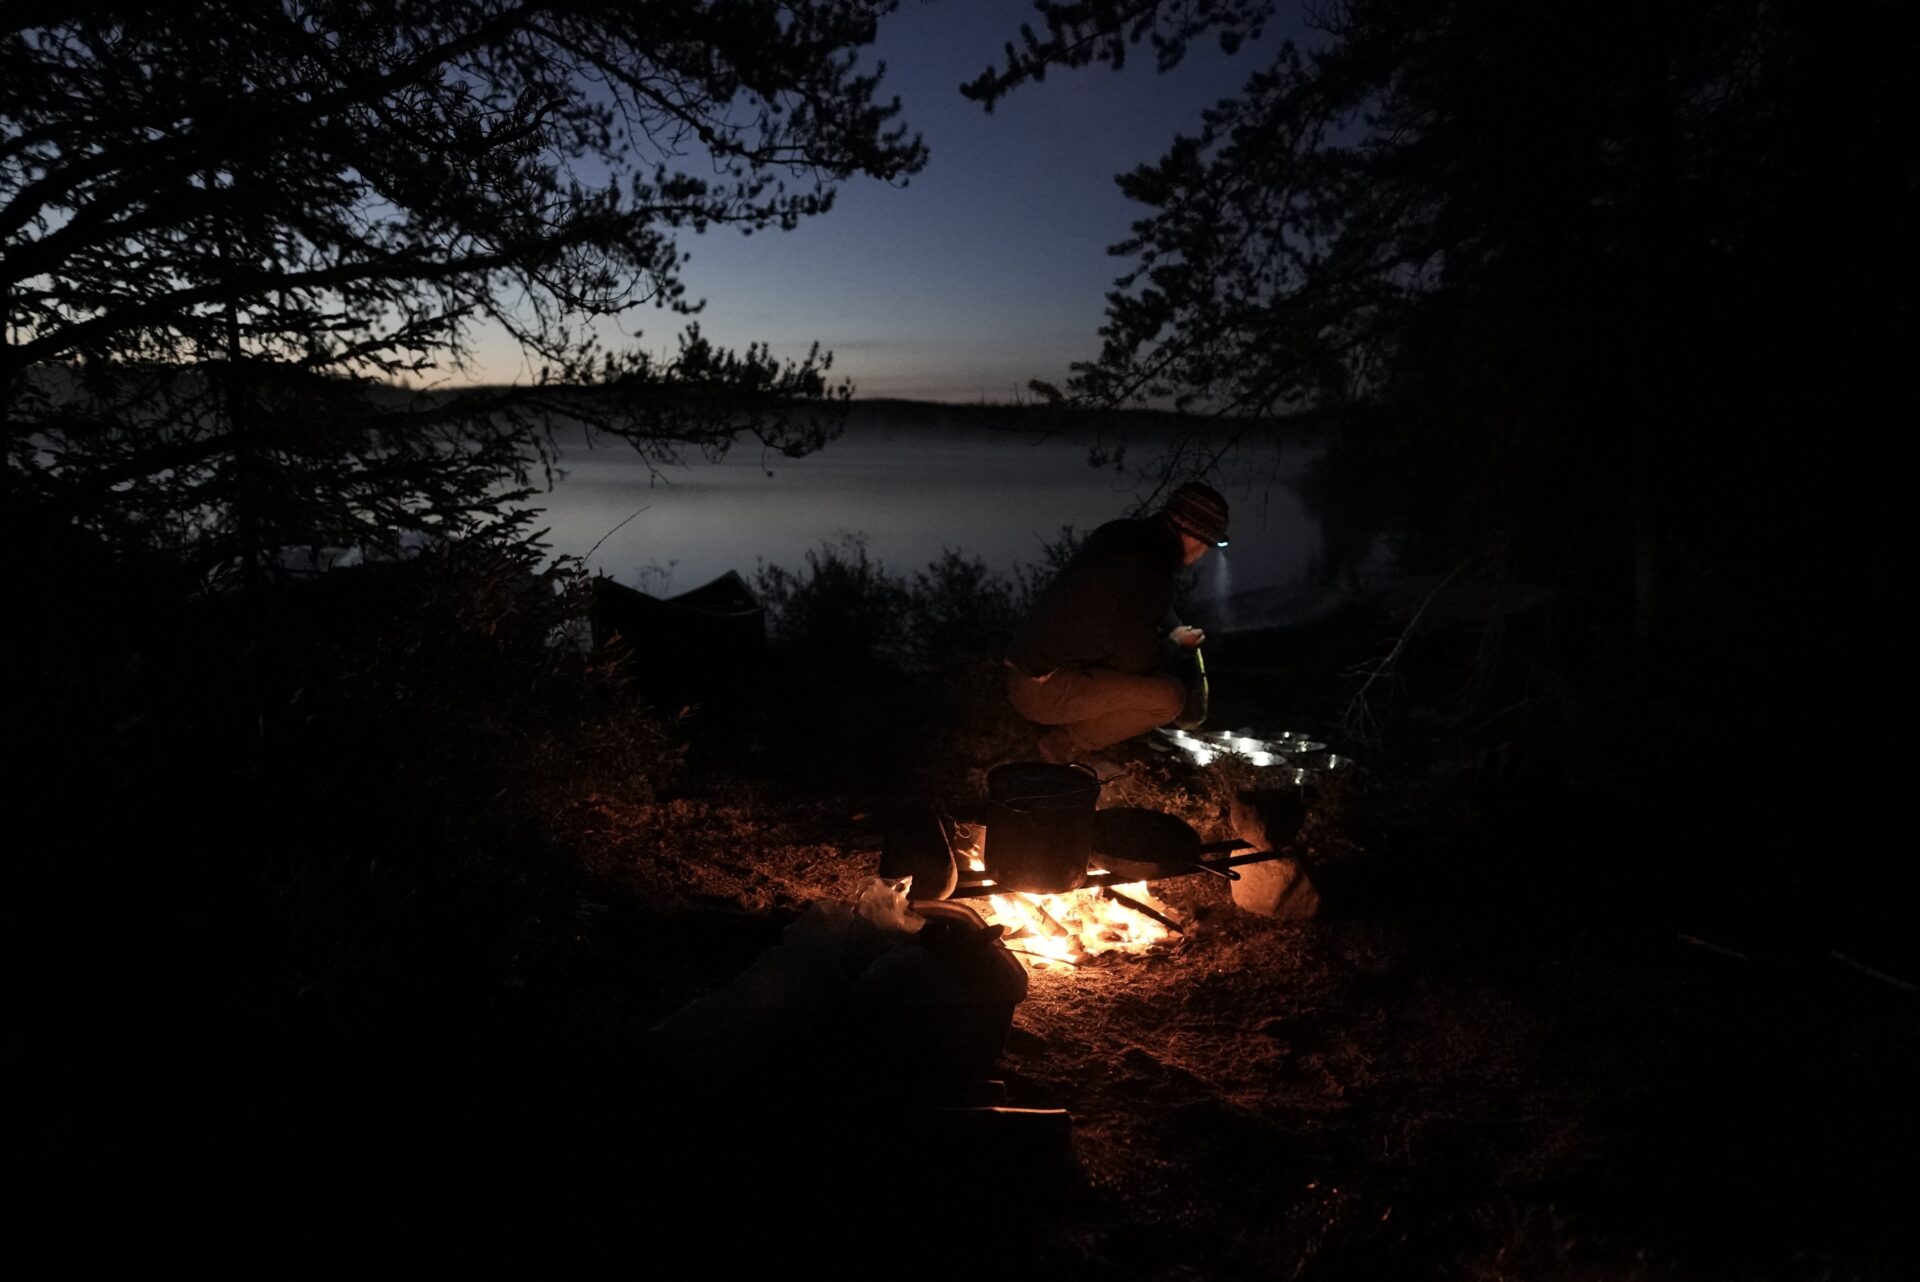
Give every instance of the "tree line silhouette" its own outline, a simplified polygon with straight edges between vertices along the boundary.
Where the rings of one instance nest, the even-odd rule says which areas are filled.
[[[407,535],[437,540],[524,535],[511,493],[553,457],[546,425],[561,413],[650,451],[719,450],[747,431],[793,453],[821,444],[848,389],[829,384],[829,355],[779,362],[762,347],[722,351],[689,325],[672,357],[603,349],[592,322],[647,306],[677,317],[698,311],[680,279],[679,234],[711,227],[788,228],[829,208],[836,184],[856,174],[894,181],[920,168],[926,152],[857,61],[884,6],[840,0],[738,11],[722,4],[300,3],[9,10],[0,56],[0,227],[6,235],[4,387],[9,501],[79,525],[116,546],[166,552],[191,583],[250,579],[288,542],[388,548]],[[533,375],[519,385],[402,396],[386,389],[409,376],[440,383],[471,364],[485,325],[505,332]]]
[[[1891,3],[1832,10],[1775,0],[1705,0],[1584,8],[1495,0],[1356,0],[1308,7],[1310,38],[1282,41],[1240,91],[1119,182],[1144,211],[1113,252],[1128,264],[1109,296],[1102,347],[1057,395],[1078,404],[1169,402],[1218,419],[1228,441],[1258,440],[1258,419],[1305,413],[1334,426],[1338,442],[1317,482],[1322,503],[1370,515],[1370,528],[1347,533],[1356,556],[1384,531],[1413,563],[1441,571],[1463,563],[1499,580],[1547,585],[1602,601],[1601,623],[1619,667],[1656,683],[1762,680],[1749,658],[1795,627],[1780,595],[1817,593],[1873,547],[1868,534],[1833,540],[1834,523],[1860,517],[1832,489],[1868,486],[1824,424],[1871,424],[1880,400],[1911,401],[1898,372],[1912,335],[1917,160],[1904,126],[1901,62],[1911,48]],[[1036,22],[964,91],[987,106],[1060,68],[1125,63],[1132,49],[1169,68],[1201,40],[1249,51],[1292,6],[1258,0],[1040,2]]]

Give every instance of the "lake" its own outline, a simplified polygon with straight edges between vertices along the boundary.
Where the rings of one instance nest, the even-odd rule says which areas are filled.
[[[553,553],[588,558],[588,568],[659,596],[691,589],[731,569],[751,580],[762,563],[800,568],[808,551],[852,536],[864,540],[869,555],[897,575],[920,569],[949,549],[961,551],[1004,573],[1042,560],[1044,546],[1069,526],[1083,532],[1127,512],[1145,490],[1127,476],[1089,466],[1086,436],[1009,431],[989,413],[934,414],[919,405],[896,410],[857,404],[843,434],[814,455],[790,460],[750,442],[737,446],[722,460],[662,468],[656,476],[625,442],[602,440],[593,448],[562,439],[561,476],[554,489],[533,499]],[[1209,477],[1231,502],[1232,547],[1203,561],[1191,596],[1215,626],[1270,625],[1308,607],[1313,562],[1321,546],[1320,526],[1297,494],[1297,483],[1319,447],[1295,438],[1245,449]],[[1161,419],[1126,428],[1129,463],[1144,463],[1179,440]],[[1251,608],[1262,618],[1235,618]]]

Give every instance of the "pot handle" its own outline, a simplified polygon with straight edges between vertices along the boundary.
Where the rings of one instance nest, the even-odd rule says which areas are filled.
[[[1096,768],[1092,764],[1076,761],[1065,763],[1069,768],[1084,772],[1097,786],[1103,782]]]

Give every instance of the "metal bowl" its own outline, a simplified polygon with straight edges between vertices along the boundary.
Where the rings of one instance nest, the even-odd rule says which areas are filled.
[[[1246,729],[1197,731],[1164,728],[1159,732],[1168,742],[1168,746],[1178,751],[1194,764],[1204,767],[1222,754],[1234,753],[1248,760],[1258,769],[1275,771],[1275,777],[1298,784],[1317,780],[1321,775],[1351,765],[1351,759],[1335,753],[1320,757],[1311,755],[1325,752],[1327,744],[1309,738],[1303,732],[1285,731],[1268,739],[1255,736]]]

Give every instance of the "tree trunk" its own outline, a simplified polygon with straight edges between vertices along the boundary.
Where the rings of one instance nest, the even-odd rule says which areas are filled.
[[[1659,481],[1658,453],[1664,442],[1678,439],[1675,392],[1673,328],[1676,194],[1678,146],[1669,54],[1664,41],[1655,35],[1648,40],[1636,126],[1640,184],[1638,244],[1640,262],[1639,325],[1642,339],[1640,411],[1632,433],[1629,521],[1633,570],[1633,629],[1636,684],[1644,693],[1658,681],[1665,616],[1665,531]],[[1649,14],[1649,31],[1658,31],[1659,14]]]

